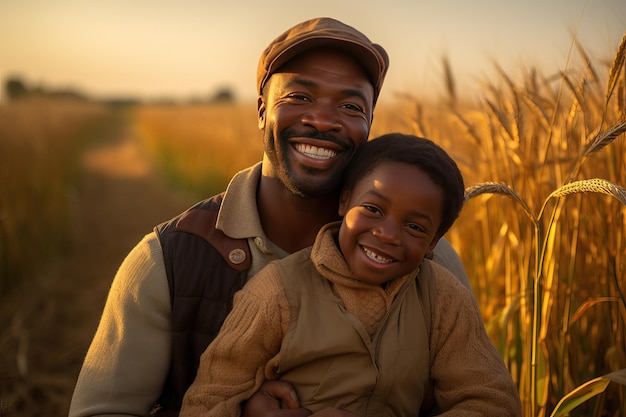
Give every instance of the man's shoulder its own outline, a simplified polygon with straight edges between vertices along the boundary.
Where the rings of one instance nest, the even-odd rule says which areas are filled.
[[[192,222],[196,219],[202,219],[204,216],[207,220],[212,216],[208,213],[219,211],[223,198],[225,192],[223,192],[198,202],[175,216],[155,226],[154,229],[158,237],[170,231],[174,231],[183,219],[187,219],[186,222]],[[212,222],[212,228],[215,224],[215,221]],[[206,220],[202,222],[206,224]]]
[[[229,237],[222,231],[216,228],[216,224],[224,193],[220,193],[196,204],[182,213],[168,221],[157,226],[154,230],[161,244],[166,260],[170,259],[169,255],[170,249],[179,247],[197,239],[201,239],[206,242],[219,253],[226,263],[236,270],[241,271],[247,271],[251,264],[251,253],[246,239],[238,239]],[[198,248],[195,244],[188,248]],[[171,257],[172,262],[178,258]],[[181,252],[175,249],[176,254]]]
[[[459,258],[456,252],[449,242],[443,237],[439,239],[439,240],[433,251],[432,260],[437,263],[444,266],[448,263],[456,262],[456,258]]]
[[[442,237],[437,244],[433,252],[432,261],[437,264],[442,266],[452,272],[452,273],[466,288],[471,289],[469,279],[461,259],[455,250],[447,240]]]

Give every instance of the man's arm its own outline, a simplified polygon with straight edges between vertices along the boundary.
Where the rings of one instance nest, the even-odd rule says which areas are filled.
[[[147,416],[160,394],[169,369],[171,344],[170,331],[171,310],[169,292],[163,261],[161,249],[156,237],[153,233],[146,236],[128,255],[120,267],[113,281],[100,322],[82,367],[72,399],[69,416],[78,417],[106,415]]]

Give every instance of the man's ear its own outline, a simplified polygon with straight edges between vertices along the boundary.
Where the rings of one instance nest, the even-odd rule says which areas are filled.
[[[258,125],[259,129],[263,130],[265,127],[265,120],[266,108],[263,97],[259,95],[257,103]]]
[[[347,212],[349,207],[348,206],[351,194],[349,189],[343,189],[340,195],[338,212],[339,216],[344,217]]]

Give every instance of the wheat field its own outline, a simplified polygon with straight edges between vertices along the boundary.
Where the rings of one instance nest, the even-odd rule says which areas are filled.
[[[406,95],[376,109],[371,137],[394,131],[426,136],[443,146],[457,161],[468,185],[466,206],[447,237],[462,258],[489,333],[518,385],[525,417],[574,415],[589,416],[626,416],[626,102],[625,37],[608,66],[595,64],[581,47],[577,50],[580,66],[570,65],[554,77],[530,70],[519,80],[499,70],[499,76],[483,86],[481,96],[472,103],[458,100],[453,79],[447,79],[448,95],[437,102],[422,102],[418,96]],[[0,295],[12,276],[28,267],[18,243],[38,241],[41,235],[64,229],[68,196],[72,192],[72,166],[82,144],[76,144],[76,133],[106,119],[107,110],[99,106],[65,107],[32,104],[29,111],[13,105],[0,108],[0,162],[2,207],[0,253],[1,266]],[[128,112],[129,123],[142,148],[174,188],[183,188],[200,199],[223,190],[232,174],[261,159],[262,145],[254,105],[139,105]],[[23,226],[33,213],[40,213],[39,223]],[[10,165],[19,159],[30,162],[30,167]],[[48,211],[41,213],[41,199],[49,200]],[[25,117],[37,127],[26,128]],[[49,132],[41,136],[34,129]]]
[[[545,416],[567,412],[566,407],[555,408],[560,399],[587,381],[626,368],[626,241],[625,232],[626,202],[624,190],[626,183],[626,101],[623,41],[610,67],[597,69],[580,47],[581,68],[567,70],[549,80],[536,71],[517,81],[499,70],[500,77],[483,87],[483,96],[475,103],[461,103],[452,89],[440,103],[425,103],[409,95],[399,98],[397,103],[376,109],[371,136],[397,131],[428,137],[442,145],[458,162],[469,186],[467,204],[448,237],[463,259],[489,331],[520,389],[525,416]],[[241,108],[232,108],[233,116],[223,116],[224,108],[139,108],[137,120],[150,148],[172,147],[173,154],[186,155],[177,166],[189,166],[189,174],[175,173],[187,178],[216,178],[214,172],[197,159],[219,154],[231,167],[241,168],[260,158],[260,136],[256,129],[254,107],[250,105],[244,118]],[[573,415],[600,415],[610,409],[613,415],[626,415],[623,386],[613,383],[600,395],[573,411]],[[223,120],[232,117],[251,122],[246,125],[237,122],[215,132],[214,116]],[[252,139],[243,147],[252,154],[244,156],[240,137]],[[172,160],[161,162],[166,169],[171,169]],[[240,136],[228,138],[234,128]],[[614,380],[625,379],[623,370]]]

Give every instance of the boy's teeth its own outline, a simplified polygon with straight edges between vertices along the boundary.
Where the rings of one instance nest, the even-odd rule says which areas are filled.
[[[367,256],[371,259],[379,263],[383,263],[383,264],[392,262],[392,260],[387,258],[385,258],[366,248],[362,248]]]
[[[317,159],[329,159],[335,156],[336,152],[332,150],[326,148],[322,148],[315,146],[303,144],[297,144],[296,148],[299,152],[303,153],[308,156]]]

